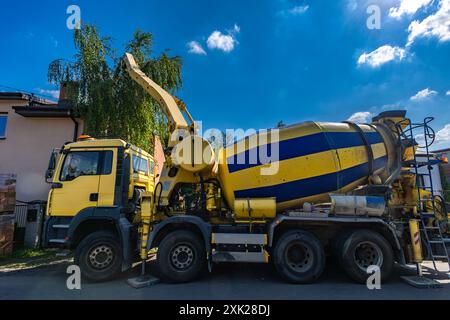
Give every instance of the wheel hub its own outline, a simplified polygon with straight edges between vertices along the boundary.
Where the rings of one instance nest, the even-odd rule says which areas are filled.
[[[101,245],[93,248],[90,252],[88,258],[89,256],[89,261],[92,267],[96,268],[97,269],[103,269],[109,266],[112,262],[114,258],[114,253],[112,248],[106,245]]]
[[[171,258],[172,265],[177,269],[182,270],[188,269],[192,264],[194,260],[194,253],[191,247],[190,247],[186,245],[180,245],[175,247],[172,251],[170,256]]]
[[[286,252],[286,260],[290,268],[297,272],[304,272],[312,266],[313,262],[313,256],[312,251],[310,247],[304,244],[300,243],[294,243],[287,247]]]
[[[354,260],[360,269],[366,271],[369,266],[375,265],[381,268],[383,261],[383,256],[381,250],[377,245],[372,242],[361,242],[355,249]]]

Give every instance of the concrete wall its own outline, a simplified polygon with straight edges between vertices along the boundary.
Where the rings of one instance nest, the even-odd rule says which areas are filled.
[[[26,118],[15,113],[11,106],[24,106],[29,105],[27,101],[18,100],[14,101],[9,100],[5,101],[0,101],[0,112],[8,112],[8,117],[6,139],[0,139],[0,173],[12,173],[17,174],[16,199],[20,201],[47,200],[49,185],[45,183],[44,174],[47,168],[51,152],[55,148],[59,148],[66,142],[73,140],[74,130],[74,124],[72,120],[67,118]],[[78,134],[82,133],[83,127],[80,123]]]

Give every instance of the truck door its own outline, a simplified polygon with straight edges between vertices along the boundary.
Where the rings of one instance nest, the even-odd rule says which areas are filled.
[[[85,208],[98,206],[100,177],[102,168],[102,160],[104,160],[104,151],[100,150],[84,149],[71,150],[64,155],[60,169],[56,174],[53,181],[49,206],[49,215],[56,216],[73,216]]]
[[[101,164],[101,172],[99,184],[99,188],[98,207],[110,207],[114,205],[116,173],[117,173],[117,148],[106,148],[102,149],[102,153],[100,158]]]

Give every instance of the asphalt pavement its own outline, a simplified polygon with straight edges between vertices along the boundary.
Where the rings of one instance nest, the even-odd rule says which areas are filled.
[[[419,289],[406,284],[399,276],[404,275],[410,275],[415,273],[398,267],[389,281],[381,284],[381,290],[370,290],[364,285],[353,283],[334,263],[329,263],[322,277],[317,283],[305,285],[298,285],[285,283],[279,278],[271,265],[233,264],[224,264],[215,266],[212,273],[205,273],[201,278],[193,282],[184,284],[173,284],[159,283],[153,286],[140,289],[136,289],[129,286],[125,280],[138,274],[138,268],[123,274],[111,281],[103,283],[90,283],[82,280],[80,290],[68,290],[66,284],[68,275],[66,271],[68,264],[63,264],[31,270],[16,271],[5,273],[0,271],[0,300],[23,299],[134,299],[159,300],[163,299],[192,300],[206,299],[233,300],[247,299],[254,300],[331,299],[396,299],[400,300],[409,299],[450,299],[450,288],[449,273],[440,276],[441,288],[425,289]],[[440,267],[445,268],[443,263]]]

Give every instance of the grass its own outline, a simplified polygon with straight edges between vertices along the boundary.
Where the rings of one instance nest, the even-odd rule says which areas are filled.
[[[21,259],[40,258],[45,257],[52,254],[50,253],[52,252],[48,251],[39,249],[30,248],[26,248],[28,249],[20,249],[13,252],[10,256],[4,257],[0,257],[0,261],[10,259]]]
[[[30,269],[53,264],[71,259],[71,255],[63,256],[57,255],[62,251],[57,249],[18,249],[9,256],[5,257],[0,257],[0,272],[16,271],[17,270]]]

